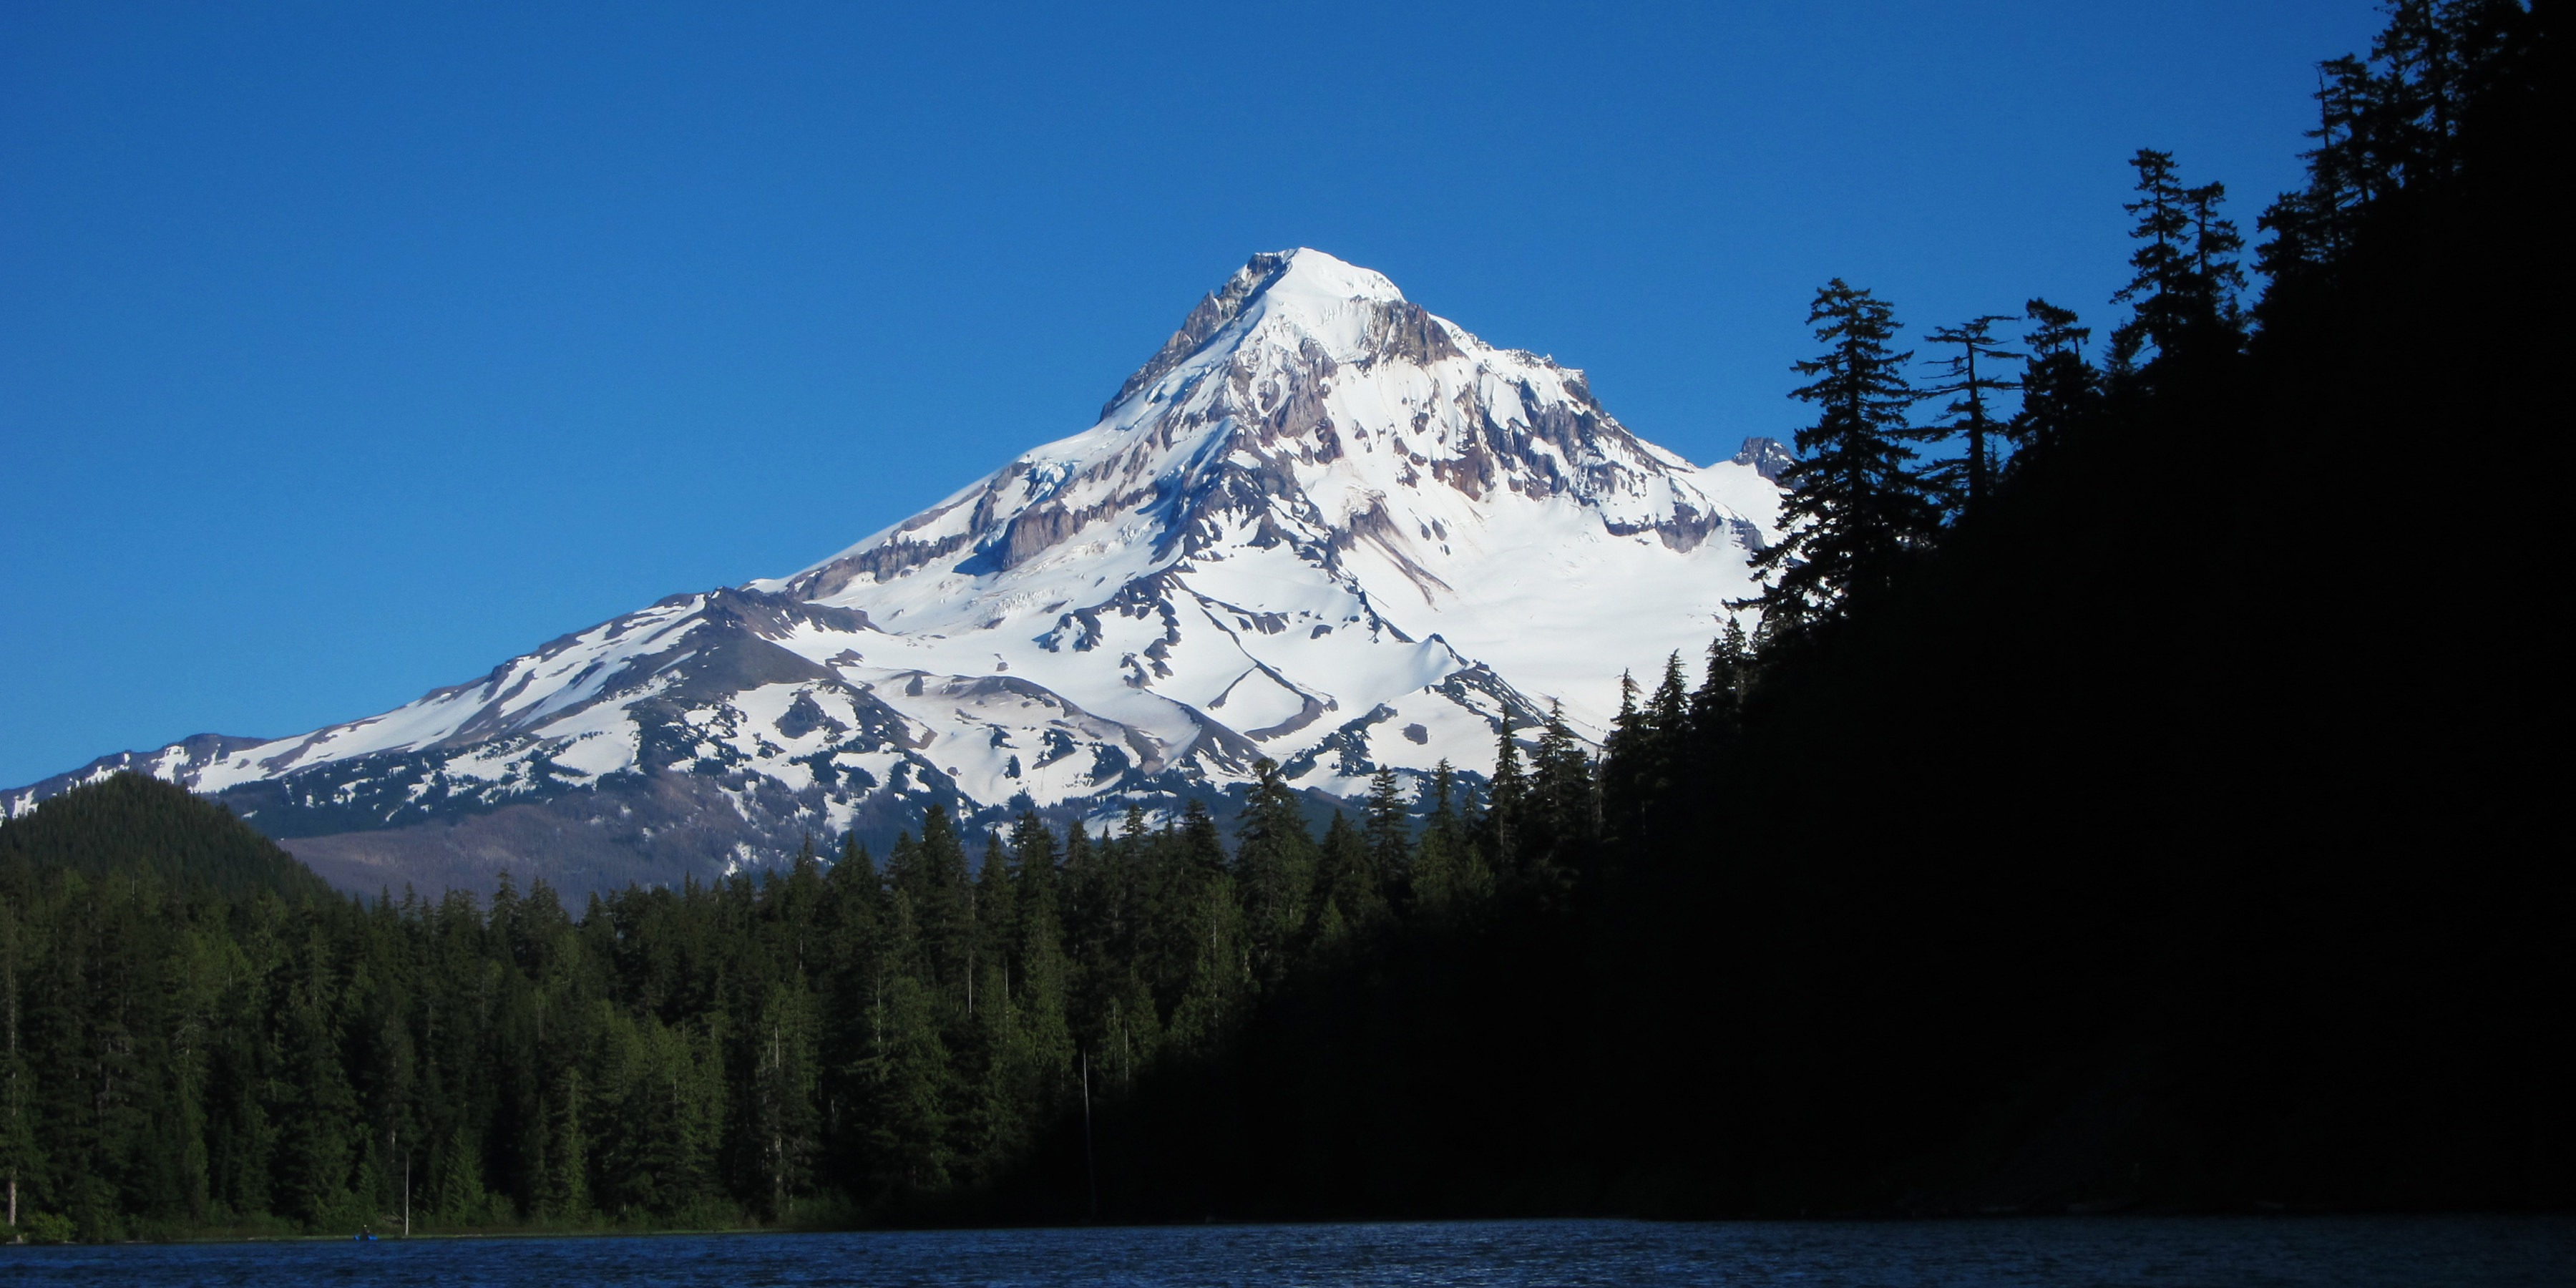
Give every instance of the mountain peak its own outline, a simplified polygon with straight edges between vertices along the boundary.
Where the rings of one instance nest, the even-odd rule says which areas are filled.
[[[1023,806],[1078,812],[1241,788],[1264,756],[1299,787],[1353,797],[1376,768],[1483,767],[1500,732],[1528,728],[1556,701],[1581,735],[1606,734],[1622,668],[1644,675],[1705,646],[1728,607],[1756,590],[1747,558],[1777,536],[1779,493],[1754,461],[1702,467],[1635,437],[1597,402],[1580,373],[1528,352],[1497,348],[1410,302],[1385,275],[1307,248],[1256,255],[1209,293],[1089,428],[1034,448],[932,507],[792,576],[668,600],[576,634],[392,713],[294,738],[145,753],[156,773],[226,797],[273,835],[301,835],[298,854],[409,869],[413,852],[461,853],[469,838],[432,828],[399,845],[381,836],[487,810],[492,847],[536,824],[504,807],[544,804],[546,837],[586,836],[602,873],[655,854],[728,864],[774,861],[805,835],[892,829],[936,799],[985,824]]]
[[[1397,303],[1405,298],[1390,279],[1374,270],[1358,267],[1320,250],[1301,248],[1257,255],[1236,276],[1240,278],[1269,266],[1270,275],[1263,293],[1275,296],[1289,296],[1336,301],[1357,300]]]
[[[1248,313],[1264,317],[1275,307],[1309,332],[1331,331],[1334,317],[1360,307],[1405,303],[1401,291],[1385,275],[1352,265],[1322,251],[1302,247],[1283,251],[1258,253],[1200,301],[1162,348],[1127,380],[1099,413],[1106,420],[1118,407],[1210,345],[1216,337]]]

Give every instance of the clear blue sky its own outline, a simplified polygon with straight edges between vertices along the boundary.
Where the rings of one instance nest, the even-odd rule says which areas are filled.
[[[2377,19],[2363,0],[2172,3],[1101,6],[649,4],[11,4],[0,6],[0,786],[203,730],[274,736],[373,713],[658,596],[792,571],[936,499],[1033,444],[1077,431],[1199,298],[1253,251],[1308,244],[1389,274],[1413,299],[1488,338],[1586,368],[1606,405],[1638,432],[1705,462],[1796,423],[1785,391],[1812,289],[1833,274],[1879,290],[1910,324],[1937,324],[2046,295],[2100,318],[2121,272],[2126,155],[2142,144],[2178,150],[2189,179],[2225,179],[2244,225],[2293,176],[2316,60],[2362,46]]]

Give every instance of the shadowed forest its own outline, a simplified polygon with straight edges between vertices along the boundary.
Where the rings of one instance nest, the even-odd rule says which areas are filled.
[[[1597,755],[1559,723],[1501,732],[1496,761],[1413,785],[1383,772],[1369,801],[1323,817],[1269,767],[1240,817],[1130,815],[1113,830],[959,836],[937,807],[885,855],[830,841],[783,872],[593,900],[574,917],[546,889],[349,901],[219,807],[130,775],[59,797],[0,829],[0,1170],[21,1237],[96,1240],[216,1231],[419,1230],[1573,1213],[1666,1215],[2556,1207],[2576,1201],[2576,887],[2554,801],[2557,668],[2542,654],[2563,425],[2565,220],[2547,192],[2567,167],[2558,4],[2399,2],[2369,54],[2323,63],[2306,183],[2239,228],[2222,184],[2155,149],[2136,153],[2130,283],[2101,327],[2047,299],[1904,336],[1895,304],[1839,279],[1816,294],[1786,541],[1763,554],[1771,588],[1707,652],[1631,682],[1617,729]]]

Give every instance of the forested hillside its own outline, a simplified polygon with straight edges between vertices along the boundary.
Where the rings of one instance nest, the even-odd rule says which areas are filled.
[[[2057,304],[1935,329],[1908,363],[1889,304],[1841,281],[1820,292],[1792,508],[1809,526],[1781,551],[1756,656],[1720,651],[1697,694],[1644,699],[1602,765],[1597,814],[1519,826],[1505,871],[1549,873],[1475,929],[1408,933],[1264,1009],[1237,1061],[1170,1075],[1101,1126],[1103,1204],[1120,1213],[1642,1210],[1674,1213],[2562,1205],[2576,1199],[2571,876],[2550,787],[2557,692],[2543,617],[2559,554],[2555,377],[2569,328],[2541,284],[2564,277],[2566,240],[2547,193],[2566,165],[2557,6],[2399,3],[2370,57],[2325,64],[2307,186],[2260,217],[2267,290],[2249,299],[2224,189],[2155,150],[2138,153],[2130,307],[2098,336]],[[1071,1211],[1077,1170],[1060,1160],[1044,1193]]]
[[[2269,206],[2251,253],[2218,185],[2153,149],[2136,154],[2134,282],[2100,332],[2055,302],[1905,335],[1894,305],[1841,280],[1818,292],[1788,542],[1774,549],[1759,627],[1640,681],[1599,758],[1557,723],[1504,735],[1492,770],[1407,792],[1394,775],[1319,835],[1272,766],[1239,818],[1130,816],[1116,832],[961,837],[938,811],[881,857],[844,842],[776,877],[626,892],[569,915],[541,885],[495,898],[338,900],[212,807],[135,778],[73,792],[0,829],[0,1158],[22,1228],[89,1238],[246,1229],[548,1225],[1620,1212],[1664,1214],[2506,1207],[2576,1202],[2571,874],[2550,806],[2557,690],[2543,653],[2555,437],[2563,242],[2542,187],[2564,167],[2556,6],[2401,3],[2371,57],[2326,64],[2308,187]]]

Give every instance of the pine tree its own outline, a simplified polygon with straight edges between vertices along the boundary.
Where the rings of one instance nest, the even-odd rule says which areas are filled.
[[[2235,298],[2244,278],[2235,258],[2244,244],[2234,225],[2217,213],[2225,197],[2222,183],[2185,187],[2171,153],[2141,148],[2130,163],[2138,171],[2138,199],[2123,206],[2137,220],[2130,235],[2143,243],[2130,260],[2135,275],[2112,299],[2133,305],[2133,316],[2113,332],[2111,365],[2115,386],[2126,389],[2153,386],[2155,373],[2176,362],[2202,363],[2238,351],[2243,341],[2243,326]]]
[[[1186,802],[1183,819],[1176,835],[1181,870],[1187,875],[1176,929],[1186,936],[1187,950],[1182,987],[1168,1017],[1167,1037],[1176,1050],[1207,1052],[1237,1013],[1240,1000],[1252,983],[1243,936],[1242,910],[1212,817],[1197,799]]]
[[[1414,857],[1409,812],[1396,771],[1381,766],[1372,776],[1370,793],[1364,809],[1364,838],[1374,877],[1391,904],[1403,905],[1407,900]]]
[[[1784,469],[1783,541],[1754,555],[1752,567],[1771,576],[1761,596],[1751,601],[1774,631],[1794,631],[1838,612],[1851,595],[1867,593],[1889,577],[1905,551],[1929,538],[1938,517],[1909,463],[1916,455],[1905,443],[1923,437],[1907,423],[1906,411],[1917,398],[1902,371],[1913,355],[1890,347],[1897,328],[1891,306],[1837,278],[1819,291],[1809,316],[1816,338],[1828,347],[1818,358],[1795,364],[1798,373],[1814,378],[1791,396],[1817,405],[1818,420],[1795,434],[1800,458]]]
[[[1603,831],[1614,849],[1635,845],[1643,834],[1648,750],[1653,733],[1637,701],[1640,690],[1631,672],[1623,669],[1619,682],[1620,704],[1605,744],[1601,772]]]
[[[1040,819],[1032,812],[1021,815],[1012,833],[1015,900],[1021,911],[1016,959],[1017,1001],[1022,1021],[1017,1032],[1016,1073],[1023,1103],[1040,1112],[1051,1106],[1068,1086],[1076,1054],[1068,1016],[1069,969],[1063,950],[1063,933],[1055,838]]]
[[[1693,748],[1690,710],[1691,700],[1678,651],[1668,656],[1665,670],[1644,709],[1645,734],[1636,750],[1641,765],[1632,779],[1640,796],[1638,829],[1631,838],[1647,856],[1659,852],[1666,842],[1694,824],[1689,812],[1695,801],[1683,789]]]
[[[2309,183],[2302,190],[2283,194],[2258,218],[2257,227],[2274,235],[2259,251],[2258,266],[2276,282],[2306,278],[2321,272],[2350,252],[2357,213],[2390,182],[2368,158],[2362,132],[2377,113],[2378,85],[2362,61],[2345,56],[2319,64],[2319,84],[2314,96],[2319,108],[2318,126],[2305,136],[2317,140],[2317,147],[2301,155],[2308,165]]]
[[[879,1186],[899,1194],[931,1193],[947,1186],[950,1177],[949,1112],[954,1101],[949,1055],[941,1036],[941,1008],[935,986],[926,977],[909,891],[893,890],[888,920],[873,969],[866,1017],[867,1039],[860,1074],[867,1101],[864,1109],[870,1170]]]
[[[954,1001],[950,1004],[963,1011],[974,931],[970,887],[964,852],[944,805],[934,803],[925,811],[920,838],[913,851],[913,861],[890,867],[889,878],[911,896],[923,955],[929,969],[928,982]]]
[[[1244,906],[1249,950],[1254,977],[1267,985],[1284,977],[1292,951],[1309,918],[1318,854],[1305,822],[1302,805],[1275,762],[1263,757],[1254,764],[1255,781],[1238,825],[1235,871]]]
[[[1553,703],[1533,756],[1526,836],[1532,855],[1524,864],[1524,875],[1542,895],[1556,892],[1590,868],[1599,827],[1600,803],[1589,757],[1563,717],[1561,705]]]
[[[980,997],[1007,1004],[1011,981],[1008,969],[1011,951],[1018,938],[1018,913],[1009,862],[998,834],[990,834],[972,886],[973,933],[968,956],[967,978],[970,986],[965,1005],[970,1016],[978,1013]],[[992,971],[1000,971],[998,992],[985,977]]]
[[[1528,852],[1524,835],[1529,803],[1529,786],[1508,716],[1499,722],[1495,765],[1489,781],[1486,806],[1479,838],[1490,870],[1503,882],[1518,879]]]
[[[1346,947],[1359,938],[1379,933],[1392,919],[1375,873],[1365,836],[1338,810],[1330,819],[1320,850],[1312,905],[1316,911],[1307,936],[1318,950],[1331,951]]]
[[[1419,910],[1434,918],[1445,918],[1490,896],[1493,886],[1492,876],[1455,801],[1457,786],[1453,767],[1445,757],[1435,766],[1430,787],[1433,805],[1418,845],[1414,866],[1414,899]]]
[[[2242,342],[2243,320],[2239,296],[2246,282],[2238,260],[2245,244],[2234,223],[2217,214],[2226,197],[2223,183],[2214,182],[2187,189],[2184,195],[2191,222],[2194,301],[2194,321],[2207,343],[2224,344],[2231,353]]]
[[[2022,405],[2005,430],[2016,449],[2016,460],[2024,453],[2054,451],[2094,418],[2101,396],[2101,375],[2084,357],[2082,348],[2092,331],[2078,325],[2077,314],[2035,297],[2026,305],[2026,316],[2034,326],[2022,337],[2028,350],[2022,382]]]
[[[1716,765],[1735,748],[1740,736],[1744,699],[1750,687],[1754,662],[1741,622],[1731,615],[1719,637],[1710,644],[1705,675],[1701,687],[1692,694],[1689,721],[1695,757],[1703,767]]]
[[[2151,354],[2161,355],[2182,345],[2191,321],[2193,291],[2189,279],[2189,210],[2172,153],[2142,147],[2131,159],[2139,197],[2122,208],[2136,218],[2130,236],[2144,243],[2131,255],[2132,279],[2111,297],[2113,302],[2133,304],[2133,316],[2112,333],[2112,373],[2123,382],[2134,379]]]
[[[749,1034],[754,1050],[747,1100],[755,1127],[754,1144],[762,1186],[757,1207],[765,1218],[776,1220],[789,1212],[789,1204],[808,1184],[820,1135],[814,1108],[816,1046],[812,1029],[813,1000],[804,990],[784,981],[771,981],[764,991],[757,1018]]]
[[[2006,351],[1992,336],[1993,325],[2010,319],[2003,315],[1982,315],[1955,326],[1931,331],[1925,339],[1948,349],[1939,360],[1940,381],[1924,389],[1925,396],[1951,396],[1941,431],[1964,439],[1961,457],[1934,475],[1958,500],[1962,516],[1980,513],[1991,488],[1991,439],[1997,436],[1992,407],[1994,394],[2019,389],[2022,383],[2009,377],[2003,364],[2024,359],[2022,354]]]

